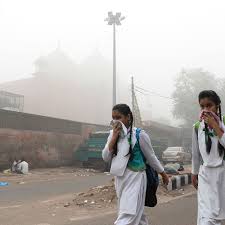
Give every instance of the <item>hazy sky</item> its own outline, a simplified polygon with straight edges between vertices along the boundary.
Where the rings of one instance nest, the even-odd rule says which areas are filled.
[[[112,27],[106,25],[105,19],[108,11],[119,11],[126,17],[121,27],[117,27],[118,81],[130,85],[130,76],[133,75],[138,85],[144,88],[164,95],[169,96],[173,90],[174,78],[182,68],[202,67],[207,70],[216,74],[220,77],[225,76],[225,5],[224,1],[210,0],[186,0],[150,0],[146,1],[116,0],[109,1],[103,0],[0,0],[0,66],[0,82],[28,77],[33,71],[33,63],[35,59],[50,52],[56,48],[58,40],[60,41],[62,49],[78,63],[97,49],[108,59],[112,60]],[[153,108],[155,108],[154,102],[161,99],[164,106],[158,109],[168,108],[172,102],[151,96],[140,98],[140,104],[147,106],[151,103]]]

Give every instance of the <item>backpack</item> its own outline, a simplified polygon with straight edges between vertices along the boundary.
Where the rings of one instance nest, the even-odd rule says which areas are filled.
[[[146,192],[145,202],[145,206],[150,207],[155,207],[157,204],[157,197],[156,195],[157,189],[159,185],[159,179],[158,174],[151,166],[146,163],[146,160],[142,152],[142,156],[145,162],[146,166],[147,185]],[[136,132],[136,136],[137,142],[139,146],[140,148],[140,146],[139,142],[141,129],[139,128],[137,128]],[[141,148],[140,149],[141,151]]]

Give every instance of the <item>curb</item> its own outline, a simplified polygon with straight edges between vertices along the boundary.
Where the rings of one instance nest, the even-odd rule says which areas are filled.
[[[190,184],[191,184],[191,173],[189,174],[179,175],[171,177],[171,178],[168,185],[167,186],[167,190],[170,191],[174,190],[179,189],[183,186]]]

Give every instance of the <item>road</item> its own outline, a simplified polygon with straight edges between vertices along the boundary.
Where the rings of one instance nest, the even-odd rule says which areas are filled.
[[[107,183],[111,178],[111,176],[107,176],[104,174],[96,174],[95,176],[81,177],[60,179],[58,180],[53,180],[42,182],[34,182],[22,184],[17,184],[13,183],[8,186],[4,187],[0,187],[0,206],[12,205],[16,204],[33,202],[37,200],[45,200],[49,198],[66,194],[71,193],[83,192],[91,187],[101,185]]]
[[[196,225],[197,210],[196,195],[192,195],[190,196],[184,197],[184,198],[172,201],[168,203],[158,205],[156,208],[152,209],[146,209],[146,214],[149,216],[151,223],[149,224],[154,225]],[[101,215],[87,219],[76,221],[69,222],[63,225],[108,225],[113,224],[114,221],[116,217],[116,216],[115,212],[111,214]]]
[[[105,184],[112,178],[104,174],[95,174],[97,175],[86,177],[77,177],[73,179],[72,177],[65,177],[62,179],[51,180],[42,182],[30,182],[22,184],[12,183],[9,186],[0,188],[0,206],[1,210],[0,221],[0,225],[35,225],[39,224],[60,225],[112,225],[116,217],[116,213],[112,211],[108,212],[106,208],[105,213],[88,214],[81,219],[76,212],[73,211],[73,208],[66,208],[62,207],[57,209],[56,206],[50,207],[44,203],[40,203],[40,200],[46,200],[69,193],[82,192],[94,186]],[[194,194],[178,199],[173,200],[168,203],[160,204],[155,208],[152,209],[146,208],[146,213],[149,217],[152,225],[196,225],[196,216],[197,212],[196,195]],[[27,214],[23,211],[28,209],[29,205],[35,207]],[[8,208],[7,206],[19,205],[20,203],[22,206],[18,208]],[[34,201],[39,201],[39,205],[35,206]],[[74,220],[70,221],[72,217]]]
[[[105,209],[104,213],[96,211],[96,213],[87,213],[83,216],[81,215],[72,208],[66,208],[59,205],[40,203],[40,200],[48,200],[55,196],[58,196],[70,193],[81,192],[94,186],[103,184],[109,181],[111,177],[104,174],[96,174],[95,176],[83,177],[77,177],[73,179],[65,177],[65,179],[54,180],[42,182],[34,182],[22,184],[11,184],[7,187],[0,187],[0,206],[1,210],[0,221],[0,225],[38,225],[42,224],[55,225],[109,225],[114,223],[116,216],[116,212],[113,210],[109,211]],[[150,225],[196,225],[197,204],[196,199],[196,194],[192,194],[187,196],[183,196],[182,198],[174,199],[168,203],[160,204],[156,207],[152,209],[146,208],[146,213],[151,221]],[[6,207],[14,204],[21,204],[22,206],[14,208]],[[39,204],[35,205],[34,201],[39,201]],[[29,210],[29,205],[33,208]],[[27,214],[27,209],[30,212]]]

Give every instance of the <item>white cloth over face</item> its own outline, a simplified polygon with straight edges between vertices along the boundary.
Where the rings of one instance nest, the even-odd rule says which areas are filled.
[[[118,152],[117,150],[117,155],[113,157],[112,152],[109,151],[109,144],[112,138],[113,133],[112,129],[111,131],[106,144],[104,150],[103,148],[102,154],[103,160],[107,162],[111,161],[111,164],[110,173],[115,176],[123,176],[124,173],[129,159],[129,145],[127,137],[121,138],[119,138],[117,146]]]
[[[123,176],[124,173],[129,159],[129,150],[130,146],[128,140],[128,130],[124,124],[120,121],[116,121],[119,122],[120,122],[122,126],[122,130],[119,137],[117,144],[117,155],[114,155],[114,157],[112,157],[112,152],[109,151],[109,144],[112,138],[113,134],[113,130],[111,130],[106,144],[104,149],[103,150],[102,154],[103,160],[107,162],[111,161],[111,164],[110,173],[115,176]]]
[[[112,158],[110,172],[112,175],[119,176],[123,176],[129,160],[129,151],[130,145],[128,141],[128,131],[126,127],[125,127],[123,123],[121,123],[122,125],[123,133],[118,140],[117,145],[117,150],[118,148],[117,155]]]

